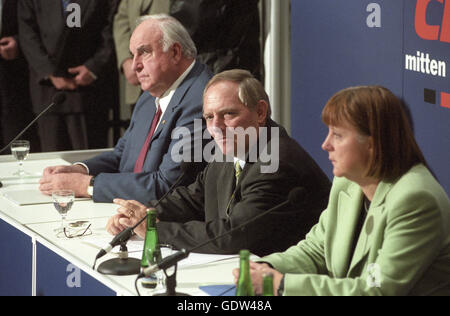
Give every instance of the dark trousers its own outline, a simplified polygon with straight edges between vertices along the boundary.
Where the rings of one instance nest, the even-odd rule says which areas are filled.
[[[68,114],[64,113],[51,113],[43,116],[38,123],[39,134],[41,143],[42,151],[46,152],[51,151],[82,150],[88,149],[88,137],[85,116],[81,113],[73,113]]]

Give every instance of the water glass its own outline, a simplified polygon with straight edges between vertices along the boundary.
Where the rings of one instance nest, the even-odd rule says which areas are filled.
[[[75,199],[75,195],[73,191],[69,190],[60,190],[58,191],[54,191],[52,194],[53,203],[56,210],[58,211],[62,218],[60,227],[54,230],[58,237],[63,237],[66,229],[66,223],[65,223],[68,211],[70,210],[73,204]]]
[[[22,178],[28,174],[28,173],[24,171],[23,164],[24,160],[26,159],[29,153],[30,149],[30,142],[25,140],[16,140],[18,141],[14,141],[11,145],[11,152],[17,161],[18,161],[19,165],[18,171],[17,171],[12,175],[18,176]]]

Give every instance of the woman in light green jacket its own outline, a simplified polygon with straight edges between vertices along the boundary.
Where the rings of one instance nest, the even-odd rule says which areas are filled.
[[[290,295],[450,295],[450,204],[448,196],[427,168],[425,160],[415,140],[401,101],[385,88],[377,86],[347,88],[337,93],[329,101],[322,112],[322,119],[329,128],[329,133],[322,147],[329,155],[335,177],[327,209],[322,214],[320,219],[303,241],[282,253],[276,253],[263,258],[260,263],[251,263],[253,283],[257,292],[262,288],[261,274],[270,270],[274,275],[274,286],[277,294]],[[235,269],[234,276],[240,272]]]

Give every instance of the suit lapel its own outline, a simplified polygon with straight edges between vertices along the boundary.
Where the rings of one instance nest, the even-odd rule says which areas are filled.
[[[144,0],[143,3],[143,7],[145,6],[149,11],[140,11],[143,12],[148,12],[151,14],[157,14],[164,13],[169,14],[170,10],[170,6],[172,1],[166,0]]]
[[[376,231],[375,229],[380,223],[382,219],[384,210],[384,203],[386,195],[389,191],[392,185],[382,182],[378,186],[375,194],[367,214],[366,219],[362,228],[350,266],[348,273],[348,277],[352,275],[352,269],[356,267],[365,256],[370,249],[376,237],[374,232]]]
[[[199,71],[199,62],[196,62],[193,68],[182,83],[178,87],[173,95],[169,104],[161,119],[160,123],[157,128],[153,136],[152,141],[158,137],[161,132],[165,127],[165,122],[169,121],[175,110],[180,104],[189,89],[193,83],[196,79],[197,74]]]
[[[75,3],[76,3],[80,5],[81,23],[82,26],[86,24],[84,23],[88,15],[87,13],[89,10],[87,9],[92,9],[89,7],[94,6],[94,8],[96,4],[94,2],[87,0],[73,0],[70,2]]]
[[[131,0],[131,3],[139,4],[140,2],[140,7],[139,12],[143,14],[148,14],[151,7],[153,2],[153,0],[145,0],[139,1]]]
[[[362,200],[362,192],[359,186],[353,183],[352,183],[347,190],[339,193],[338,208],[338,221],[335,235],[336,239],[332,256],[332,260],[333,264],[332,268],[335,276],[341,277],[345,276],[348,269],[351,258],[353,254],[351,253],[355,238],[358,238],[355,231],[359,220]]]
[[[45,17],[44,21],[47,21],[47,29],[54,29],[58,30],[61,35],[64,29],[65,21],[61,0],[56,1],[36,1],[34,2],[38,12],[41,16]]]

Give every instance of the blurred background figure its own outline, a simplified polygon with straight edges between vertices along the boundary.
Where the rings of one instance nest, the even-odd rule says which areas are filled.
[[[260,22],[258,4],[260,0],[171,0],[170,15],[178,19],[187,29],[197,46],[200,60],[208,65],[215,74],[225,70],[236,69],[248,70],[256,79],[261,80],[260,27]]]
[[[31,102],[29,97],[28,74],[28,68],[26,62],[21,53],[18,41],[17,8],[17,0],[0,0],[0,121],[0,147],[6,146],[32,119],[31,110]],[[39,151],[40,147],[35,131],[32,129],[21,137],[31,141],[33,151]]]
[[[114,37],[117,54],[117,59],[119,70],[125,77],[124,102],[132,112],[134,105],[141,93],[138,80],[131,68],[132,57],[129,51],[129,41],[136,24],[136,20],[142,15],[165,13],[177,18],[189,32],[198,50],[198,60],[208,65],[212,72],[216,73],[235,68],[249,70],[256,78],[261,79],[262,68],[260,48],[260,25],[258,5],[259,0],[191,0],[187,1],[181,0],[122,0],[114,20]],[[125,121],[123,127],[127,126]]]
[[[38,113],[51,102],[52,97],[57,91],[66,90],[67,98],[63,104],[54,108],[38,122],[39,134],[43,151],[75,150],[82,149],[107,147],[108,117],[109,110],[118,108],[118,93],[117,70],[114,66],[115,60],[114,42],[112,36],[112,21],[118,5],[118,0],[75,1],[65,0],[44,1],[30,0],[20,0],[18,5],[19,19],[19,37],[21,46],[30,68],[30,89],[34,113]],[[79,14],[80,28],[67,23],[68,15]],[[71,2],[77,5],[74,10]]]

